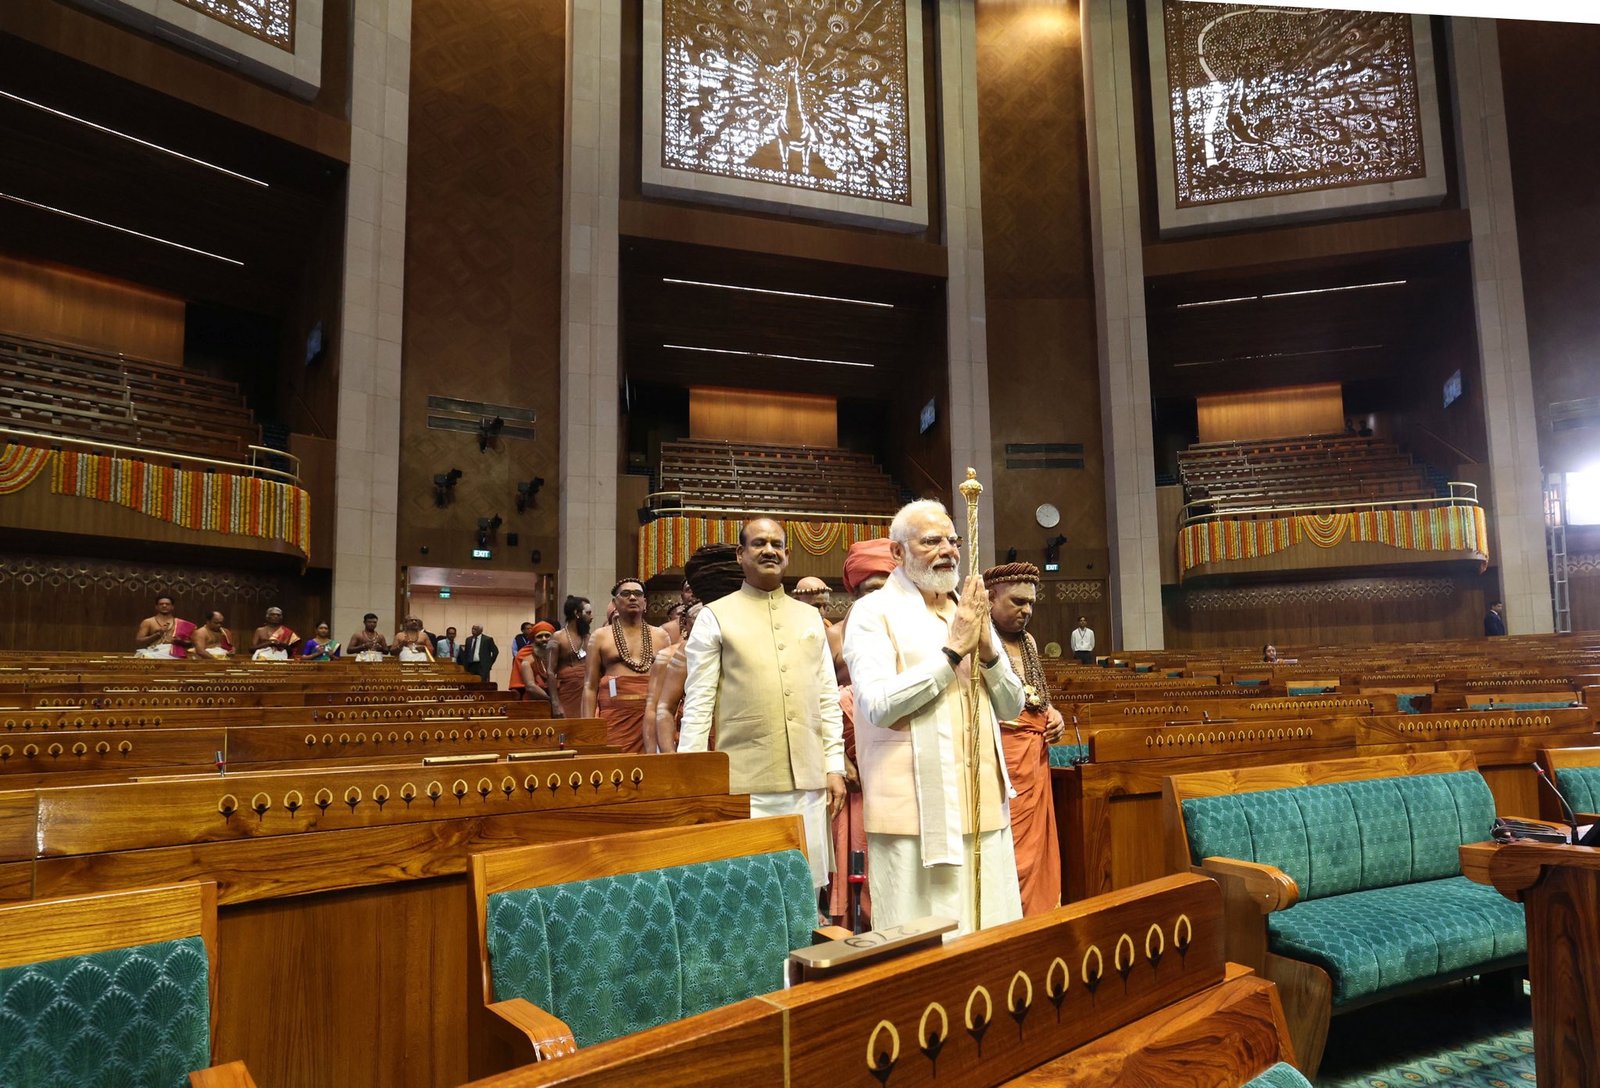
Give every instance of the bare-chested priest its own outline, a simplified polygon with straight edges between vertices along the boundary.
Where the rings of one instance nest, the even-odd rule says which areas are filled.
[[[564,625],[550,641],[546,648],[546,671],[552,682],[548,690],[552,704],[552,716],[558,718],[581,715],[588,656],[587,646],[592,627],[593,609],[588,598],[568,594],[563,607]]]
[[[174,613],[174,602],[170,596],[162,595],[157,598],[155,604],[155,614],[142,620],[136,634],[136,653],[142,657],[173,658],[173,634],[178,621]]]
[[[590,635],[582,706],[584,718],[598,716],[607,721],[607,743],[627,752],[644,752],[643,719],[651,668],[658,648],[666,646],[666,633],[645,620],[646,597],[642,580],[630,578],[621,580],[612,589],[612,604],[616,614],[613,622]]]
[[[226,627],[224,613],[218,610],[214,610],[209,613],[206,623],[196,629],[192,637],[192,647],[196,654],[219,658],[231,656],[235,651],[236,647],[231,630]]]

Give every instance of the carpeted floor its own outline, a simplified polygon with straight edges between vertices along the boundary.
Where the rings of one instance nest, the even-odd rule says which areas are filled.
[[[1504,984],[1468,982],[1334,1017],[1317,1083],[1318,1088],[1400,1088],[1419,1084],[1439,1088],[1521,1088],[1535,1083],[1530,1007],[1526,995],[1511,995]]]

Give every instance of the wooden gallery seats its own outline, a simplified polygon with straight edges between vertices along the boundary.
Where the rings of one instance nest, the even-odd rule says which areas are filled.
[[[0,907],[0,1083],[11,1088],[78,1088],[119,1085],[155,1088],[247,1088],[254,1085],[242,1062],[212,1068],[217,1010],[216,886],[193,883],[148,889]]]
[[[834,1088],[841,1085],[976,1088],[1000,1085],[1078,1088],[1235,1088],[1246,1084],[1305,1087],[1307,1082],[1276,1064],[1293,1058],[1275,987],[1224,958],[1221,893],[1211,880],[1186,873],[887,958],[856,951],[893,938],[884,934],[863,934],[848,945],[811,949],[811,966],[790,987],[759,993],[782,966],[762,958],[760,975],[747,981],[756,995],[486,1079],[478,1088],[641,1088],[689,1088],[710,1084]],[[638,952],[641,969],[623,984],[636,990],[652,986],[662,957]],[[694,855],[663,852],[669,864]],[[834,970],[815,969],[834,956]]]
[[[1331,1015],[1457,978],[1504,970],[1527,961],[1522,907],[1462,875],[1460,847],[1489,838],[1496,814],[1494,800],[1470,752],[1445,752],[1242,768],[1175,776],[1166,780],[1164,796],[1169,867],[1214,876],[1224,892],[1228,958],[1251,966],[1278,983],[1302,1071],[1315,1075]]]
[[[798,816],[644,831],[549,845],[512,848],[472,856],[469,879],[475,924],[469,971],[469,1058],[475,1075],[482,1075],[613,1039],[782,988],[788,952],[810,945],[818,911]]]

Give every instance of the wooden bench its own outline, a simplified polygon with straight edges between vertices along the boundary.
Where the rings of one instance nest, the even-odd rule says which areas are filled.
[[[1315,1075],[1331,1015],[1460,977],[1502,971],[1526,962],[1522,909],[1461,875],[1460,846],[1487,838],[1496,814],[1494,799],[1469,752],[1444,752],[1220,770],[1168,777],[1163,788],[1165,839],[1170,870],[1202,872],[1217,879],[1224,894],[1229,956],[1279,983],[1301,1071]]]
[[[814,980],[479,1081],[476,1088],[624,1088],[687,1088],[712,1083],[830,1088],[843,1084],[931,1085],[958,1088],[1058,1086],[1062,1088],[1147,1088],[1151,1085],[1297,1085],[1279,1069],[1270,1080],[1254,1080],[1292,1055],[1275,988],[1224,958],[1219,891],[1208,879],[1175,876]],[[887,935],[868,934],[859,944],[882,942]]]
[[[9,1046],[0,1049],[0,1084],[106,1084],[173,1085],[186,1075],[191,1088],[253,1088],[254,1082],[241,1061],[215,1068],[218,1000],[216,888],[209,884],[195,883],[0,907],[0,1006],[6,1009]]]

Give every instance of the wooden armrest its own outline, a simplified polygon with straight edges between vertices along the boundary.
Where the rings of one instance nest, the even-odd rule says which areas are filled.
[[[819,944],[826,943],[831,941],[848,939],[854,935],[853,931],[837,925],[827,925],[814,928],[812,932],[812,944]]]
[[[532,1048],[533,1060],[538,1061],[556,1058],[573,1053],[577,1048],[572,1031],[561,1019],[522,998],[512,998],[487,1005],[487,1010],[494,1015],[491,1022],[500,1033],[516,1044]]]
[[[242,1061],[235,1061],[223,1065],[191,1072],[188,1077],[191,1088],[257,1088],[256,1084]]]
[[[1298,886],[1291,876],[1273,866],[1222,857],[1209,857],[1202,860],[1199,870],[1224,884],[1226,893],[1228,884],[1234,884],[1263,915],[1292,907],[1299,899]]]

